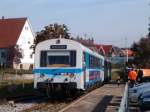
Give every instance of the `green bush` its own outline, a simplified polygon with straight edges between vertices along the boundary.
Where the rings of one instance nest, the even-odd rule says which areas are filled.
[[[0,93],[0,98],[3,98],[12,96],[16,96],[24,94],[33,93],[34,92],[33,81],[31,82],[32,81],[28,82],[24,82],[24,89],[22,83],[23,82],[16,82],[18,83],[14,82],[10,84],[12,85],[8,85],[2,86],[1,84],[0,89],[1,92]]]
[[[118,70],[112,71],[112,77],[111,75],[112,80],[116,81],[118,78],[123,79],[124,72],[122,71],[124,70],[119,69]]]

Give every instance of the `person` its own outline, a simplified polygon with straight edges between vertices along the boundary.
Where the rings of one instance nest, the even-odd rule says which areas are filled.
[[[125,82],[128,82],[128,77],[129,79],[128,75],[131,70],[131,68],[127,66],[125,70]]]
[[[143,72],[143,70],[139,69],[137,76],[137,80],[140,84],[142,82]]]
[[[128,75],[130,82],[130,86],[132,87],[136,84],[137,74],[135,70],[133,69],[131,69],[131,72],[130,70]]]
[[[117,81],[116,79],[117,83],[118,87],[120,83],[121,82],[120,77],[117,77]]]

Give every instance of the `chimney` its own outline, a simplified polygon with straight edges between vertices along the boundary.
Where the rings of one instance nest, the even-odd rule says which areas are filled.
[[[3,15],[2,18],[3,19],[5,19]]]

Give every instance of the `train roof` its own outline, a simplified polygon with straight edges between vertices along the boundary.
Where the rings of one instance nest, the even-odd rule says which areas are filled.
[[[78,49],[80,47],[83,51],[88,52],[88,53],[96,56],[101,58],[105,58],[104,57],[96,52],[91,50],[87,47],[76,41],[70,39],[66,39],[63,38],[59,39],[49,39],[41,42],[37,44],[36,49],[42,46],[42,45],[46,45],[46,44],[51,42],[52,43],[57,41],[58,40],[68,43],[73,44],[77,46],[78,46]]]

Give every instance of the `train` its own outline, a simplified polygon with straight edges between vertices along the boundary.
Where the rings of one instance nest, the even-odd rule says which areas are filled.
[[[33,69],[34,75],[34,88],[37,90],[45,90],[48,94],[52,93],[60,88],[61,90],[70,91],[77,90],[81,91],[85,91],[92,87],[101,85],[102,84],[110,79],[111,75],[110,76],[111,70],[111,65],[110,61],[107,60],[101,55],[78,42],[74,40],[73,40],[61,38],[57,39],[51,39],[43,41],[37,44],[36,48],[35,49],[35,56],[34,71]]]

